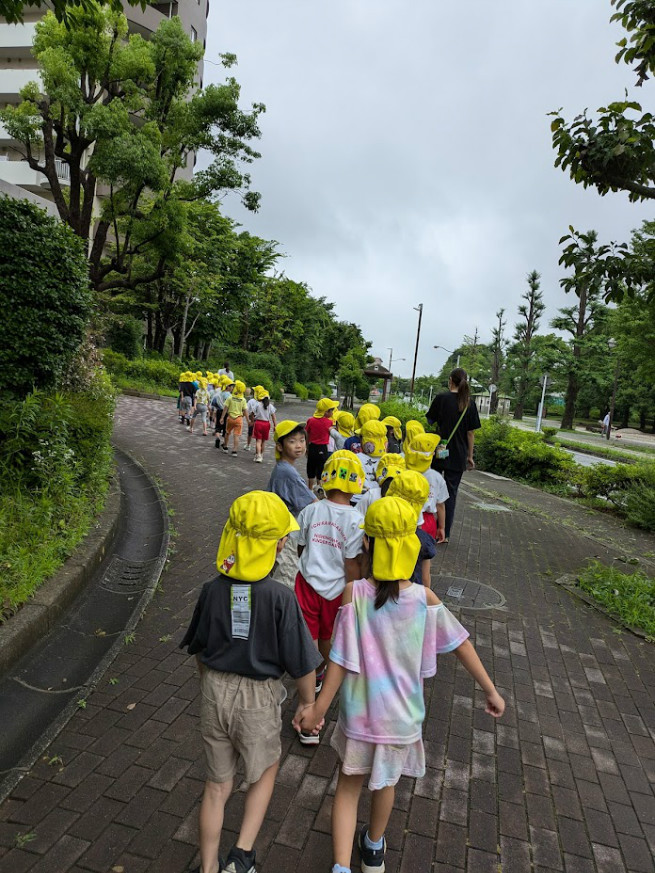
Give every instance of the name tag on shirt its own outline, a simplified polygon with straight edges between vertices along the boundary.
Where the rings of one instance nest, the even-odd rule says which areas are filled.
[[[249,635],[251,616],[251,585],[231,585],[231,626],[233,639],[248,639]]]

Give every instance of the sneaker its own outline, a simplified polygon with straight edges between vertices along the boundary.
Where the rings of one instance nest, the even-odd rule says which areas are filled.
[[[226,860],[221,862],[220,869],[221,873],[256,873],[255,862],[255,850],[247,852],[235,846],[229,852]]]
[[[307,746],[312,746],[320,744],[320,734],[314,734],[310,733],[300,732],[298,735],[301,744]]]
[[[249,452],[253,450],[252,449],[251,445],[247,445],[244,447],[244,451],[245,451]]]
[[[384,858],[386,851],[386,839],[383,839],[383,847],[377,850],[367,848],[365,840],[368,830],[368,826],[363,826],[359,834],[358,845],[360,851],[361,861],[361,869],[362,873],[384,873],[385,869],[385,863]]]
[[[186,429],[187,431],[192,432],[192,430],[189,424],[188,426],[187,424]]]
[[[228,449],[227,445],[223,445],[223,451],[224,453],[228,453],[229,449]]]
[[[237,456],[238,452],[234,450],[233,450],[231,454],[233,456],[231,457]]]
[[[263,461],[263,457],[260,453],[260,455],[255,455],[254,461],[258,463],[262,463]]]
[[[315,690],[315,694],[318,695],[322,688],[324,680],[325,674],[325,669],[322,672],[316,675]]]
[[[217,449],[220,448],[221,444],[220,438],[216,438],[215,441],[215,446]]]

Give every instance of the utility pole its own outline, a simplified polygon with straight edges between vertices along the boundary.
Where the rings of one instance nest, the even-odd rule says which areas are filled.
[[[418,322],[416,343],[410,390],[410,404],[414,394],[414,386],[418,352],[419,346],[423,304],[419,304],[419,306],[414,308],[419,314]]]

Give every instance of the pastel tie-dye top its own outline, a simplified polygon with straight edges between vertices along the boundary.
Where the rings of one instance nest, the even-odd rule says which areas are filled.
[[[339,725],[348,738],[374,743],[411,744],[420,738],[425,714],[422,679],[436,675],[437,654],[454,650],[468,638],[469,633],[443,604],[436,606],[427,606],[425,587],[414,584],[400,591],[397,603],[390,599],[379,611],[374,608],[376,589],[367,579],[353,582],[352,602],[340,607],[335,624],[330,659],[348,671],[341,688]]]

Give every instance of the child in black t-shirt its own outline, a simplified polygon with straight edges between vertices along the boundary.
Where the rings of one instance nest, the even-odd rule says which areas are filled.
[[[190,625],[180,645],[197,656],[202,694],[200,723],[208,774],[200,812],[200,873],[255,873],[254,845],[272,795],[281,753],[281,705],[286,693],[280,677],[286,672],[295,679],[298,692],[297,714],[315,700],[315,670],[321,661],[292,590],[268,577],[290,531],[298,530],[298,524],[277,495],[255,490],[238,498],[233,504],[219,544],[217,559],[218,577],[204,585]],[[239,759],[243,760],[248,792],[239,837],[224,862],[217,860],[225,804],[231,793]]]

